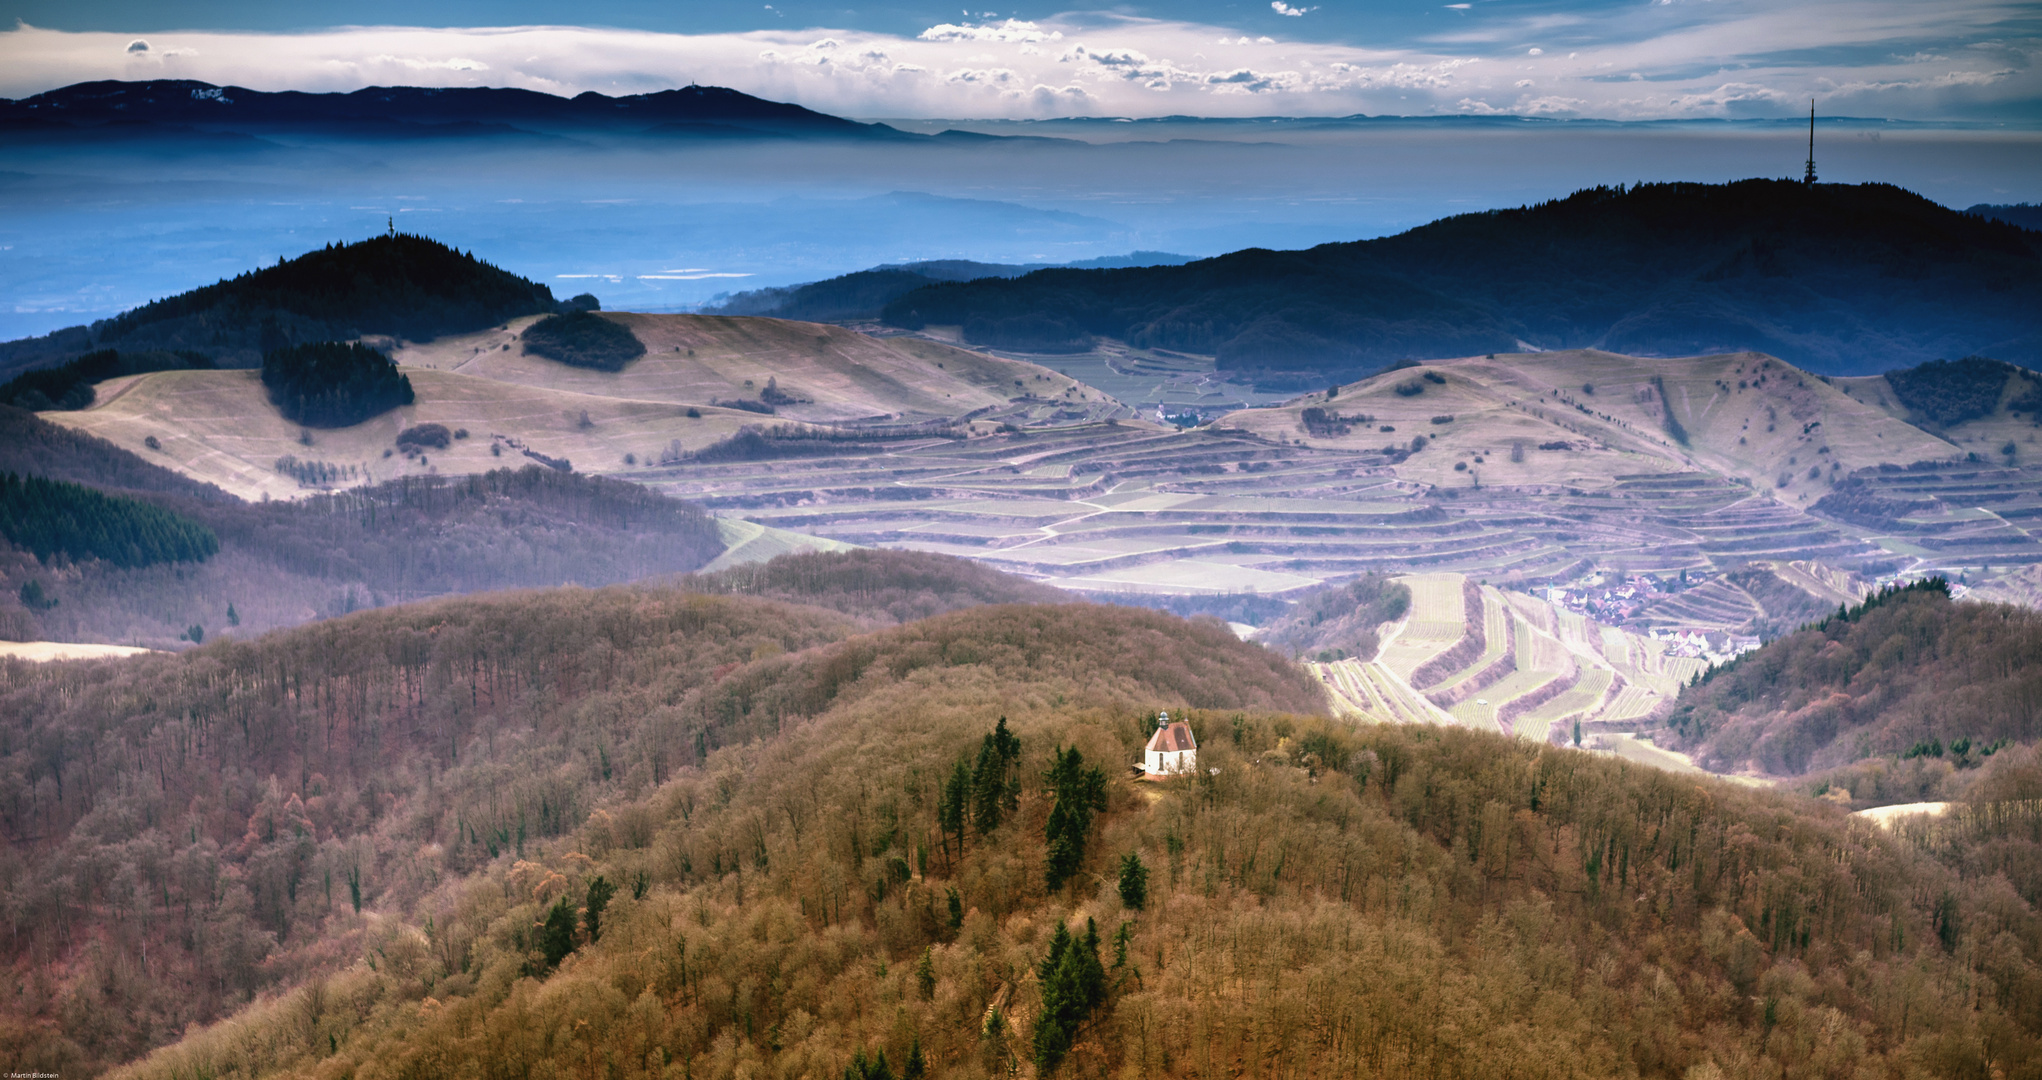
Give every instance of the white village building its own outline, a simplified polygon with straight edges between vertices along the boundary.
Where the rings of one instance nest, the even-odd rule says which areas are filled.
[[[1157,779],[1195,771],[1197,754],[1196,741],[1188,724],[1182,721],[1171,721],[1166,712],[1158,715],[1158,727],[1146,745],[1144,765],[1146,779]]]

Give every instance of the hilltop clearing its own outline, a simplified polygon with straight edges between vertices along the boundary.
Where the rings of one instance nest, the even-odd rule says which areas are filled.
[[[2008,743],[2033,743],[2042,735],[2042,618],[2031,610],[1991,603],[1952,602],[1944,582],[1939,579],[1886,591],[1703,675],[1702,684],[1684,691],[1668,725],[1679,743],[1712,769],[1756,768],[1784,777],[1837,768],[1868,758],[1885,769],[1919,773],[1933,765],[1936,775],[1892,783],[1936,782],[1955,768],[1974,766]],[[1863,793],[1845,778],[1837,782],[1860,798],[1902,802],[1875,782]]]
[[[24,1062],[83,1074],[175,1038],[119,1076],[295,1076],[413,1070],[660,1075],[1230,1075],[1273,1053],[1305,1074],[1519,1076],[1528,1062],[1578,1063],[1567,1075],[1685,1074],[1745,1066],[1786,1076],[1992,1073],[2032,1080],[2042,1053],[2035,881],[2017,872],[2039,843],[2027,803],[1964,806],[1948,832],[1918,839],[1851,820],[1839,807],[1466,731],[1340,724],[1282,713],[1317,696],[1286,664],[1210,624],[1099,606],[981,608],[841,640],[842,617],[769,602],[632,588],[431,603],[178,656],[6,668],[9,709],[48,746],[89,727],[100,753],[66,760],[67,800],[16,797],[5,824],[34,820],[43,838],[11,849],[19,955],[40,948],[41,990],[8,999]],[[1200,744],[1197,776],[1150,786],[1124,777],[1160,706],[1190,723]],[[70,867],[89,904],[52,904],[42,886]],[[153,687],[153,710],[100,719],[137,682]],[[189,759],[152,758],[142,749],[189,732]],[[233,686],[238,714],[189,708]],[[46,777],[50,756],[22,751],[5,763]],[[177,1037],[182,1021],[232,1010],[230,1019]]]
[[[2027,364],[2042,362],[2042,322],[2012,297],[2042,293],[2042,239],[2014,225],[1953,211],[1889,185],[1845,186],[1751,180],[1722,185],[1683,183],[1588,189],[1538,206],[1455,216],[1392,237],[1285,252],[1253,249],[1177,267],[1113,270],[1042,270],[1017,279],[931,284],[888,303],[884,320],[899,327],[962,326],[969,342],[1059,352],[1092,335],[1216,356],[1223,369],[1306,386],[1342,379],[1401,359],[1508,350],[1521,340],[1542,348],[1596,348],[1668,355],[1759,349],[1815,372],[1854,374],[1983,352]]]
[[[741,400],[764,413],[795,421],[886,425],[985,417],[1026,422],[1061,411],[1065,420],[1111,415],[1119,405],[1090,387],[1038,365],[908,337],[875,337],[833,326],[748,317],[606,313],[601,318],[628,329],[646,351],[615,372],[581,369],[529,353],[520,338],[530,321],[515,321],[507,328],[402,347],[392,355],[402,365],[433,368],[525,386],[621,399],[701,405]]]

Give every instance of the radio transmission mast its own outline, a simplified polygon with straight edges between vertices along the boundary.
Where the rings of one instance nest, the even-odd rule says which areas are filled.
[[[1804,179],[1804,184],[1812,186],[1817,182],[1817,176],[1813,152],[1815,128],[1815,114],[1814,101],[1811,97],[1808,154]]]

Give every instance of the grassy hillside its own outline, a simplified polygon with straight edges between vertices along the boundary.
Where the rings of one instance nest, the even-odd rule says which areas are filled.
[[[934,284],[889,302],[883,317],[894,326],[963,325],[969,340],[990,343],[1026,330],[1046,348],[1089,334],[1216,356],[1222,367],[1270,378],[1282,372],[1310,384],[1367,371],[1398,360],[1510,349],[1521,339],[1543,348],[1598,348],[1669,355],[1757,349],[1825,374],[1853,374],[1979,352],[2033,365],[2042,355],[2037,322],[2009,300],[2042,287],[2042,248],[2020,227],[1954,211],[1891,185],[1805,185],[1784,181],[1749,180],[1721,185],[1684,183],[1589,189],[1538,206],[1454,216],[1392,237],[1285,252],[1252,249],[1179,267],[1099,271],[1043,270],[1018,279]]]
[[[732,667],[719,683],[694,674],[787,625],[793,609],[693,596],[681,610],[716,614],[661,635],[675,609],[639,592],[577,596],[550,670],[573,677],[555,702],[515,714],[538,738],[467,739],[429,798],[416,779],[381,801],[362,909],[300,889],[332,958],[227,1020],[120,1072],[125,1077],[467,1074],[640,1076],[861,1075],[968,1077],[1035,1074],[1229,1077],[1275,1070],[1315,1076],[2037,1075],[2042,1056],[2042,937],[2033,878],[2001,876],[2038,850],[2030,803],[1980,805],[1958,830],[1914,840],[1847,819],[1838,808],[1475,733],[1386,726],[1358,730],[1267,710],[1307,692],[1243,646],[1169,618],[1097,609],[988,608]],[[639,722],[627,703],[648,683],[678,690],[677,724],[757,737],[675,760],[665,783],[600,782],[603,742]],[[588,792],[563,825],[491,857],[468,834],[501,835],[465,772],[519,753],[565,766],[516,771]],[[1191,717],[1209,774],[1155,787],[1121,777],[1155,706]],[[1050,822],[1070,819],[1050,776],[1071,748],[1103,773],[1073,882],[1046,884]],[[336,633],[440,624],[422,680],[484,645],[467,602],[421,610],[425,622],[338,624]],[[101,963],[132,955],[139,926],[187,918],[145,879],[132,906],[103,908]],[[288,822],[325,813],[282,783],[256,798],[252,852],[293,844]],[[138,979],[79,982],[81,1042],[120,1024]],[[85,843],[108,843],[145,825],[107,815]],[[608,750],[612,776],[645,775],[620,740]],[[1019,757],[1011,767],[990,751],[1000,717]],[[436,747],[443,709],[411,727]],[[39,1067],[65,1051],[53,1041],[20,1059]],[[1048,1068],[1052,1014],[1069,1047]],[[255,876],[226,858],[229,896]]]
[[[311,431],[285,418],[269,403],[253,371],[168,371],[100,384],[98,402],[86,410],[46,414],[46,419],[104,439],[143,458],[250,500],[304,498],[320,490],[422,475],[474,473],[535,461],[525,450],[584,472],[626,472],[625,455],[650,466],[662,454],[699,450],[764,418],[742,410],[686,406],[580,394],[441,371],[406,369],[417,400],[351,427]],[[419,456],[400,453],[396,439],[405,429],[432,422],[469,435]],[[309,483],[279,462],[286,458],[331,466],[338,472],[331,481]]]
[[[192,502],[166,496],[142,497],[218,540],[218,553],[202,562],[127,567],[117,558],[38,559],[25,546],[0,550],[1,612],[32,582],[45,601],[40,610],[17,609],[12,634],[33,638],[175,647],[196,625],[212,636],[250,635],[365,608],[453,593],[577,583],[599,585],[694,570],[718,556],[724,546],[718,528],[699,508],[629,485],[529,466],[464,477],[415,477],[293,503]]]
[[[1281,407],[1230,414],[1221,425],[1328,447],[1401,447],[1409,456],[1396,464],[1397,475],[1442,487],[1549,485],[1605,489],[1618,477],[1643,473],[1707,470],[1794,504],[1812,504],[1856,469],[1961,456],[1959,448],[1776,358],[1751,353],[1655,360],[1593,351],[1473,356],[1403,368],[1300,398]],[[1424,450],[1409,450],[1416,435],[1428,441]],[[1307,409],[1325,418],[1308,424]]]
[[[1037,399],[1055,408],[1100,410],[1111,406],[1098,391],[1037,365],[907,337],[875,337],[828,325],[749,317],[612,313],[601,318],[629,329],[647,351],[619,372],[576,369],[527,353],[520,336],[526,324],[405,347],[394,354],[402,365],[436,368],[521,385],[638,401],[704,405],[725,399],[759,402],[770,378],[780,394],[775,415],[796,421],[910,423],[1008,407],[1017,398]]]
[[[1895,417],[1923,426],[1968,453],[1995,464],[2030,465],[2042,463],[2042,448],[2036,441],[2042,434],[2042,374],[1996,361],[1968,358],[1960,363],[1933,363],[1876,376],[1835,380],[1842,391]]]
[[[1993,747],[2042,739],[2042,617],[2030,609],[1985,603],[1953,603],[1939,580],[1900,590],[1889,590],[1706,674],[1700,685],[1684,690],[1669,723],[1680,744],[1713,769],[1756,768],[1778,775],[1797,775],[1873,757],[1896,763],[1920,757],[1926,746],[1975,766]]]

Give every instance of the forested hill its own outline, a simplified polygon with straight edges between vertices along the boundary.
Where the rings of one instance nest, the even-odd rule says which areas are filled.
[[[175,1040],[117,1074],[125,1080],[369,1076],[990,1078],[1080,1076],[1231,1077],[1276,1060],[1295,1076],[2042,1077],[2042,830],[2032,801],[1967,805],[1937,835],[1891,835],[1817,802],[1463,729],[1339,723],[1308,715],[1320,693],[1304,673],[1215,623],[1097,605],[982,607],[861,635],[840,614],[753,599],[637,587],[456,600],[356,615],[264,639],[108,663],[0,666],[0,764],[7,958],[44,977],[0,1004],[17,1067],[80,1077]],[[1162,707],[1196,731],[1198,773],[1152,785],[1127,774]],[[2000,792],[2028,791],[2040,775],[2032,756],[1988,765]]]
[[[967,341],[1018,350],[1065,351],[1086,347],[1088,335],[1111,336],[1138,345],[1217,354],[1221,367],[1314,386],[1404,360],[1539,348],[1597,347],[1636,355],[1686,355],[1747,349],[1765,352],[1820,374],[1870,374],[1940,358],[1986,354],[2033,367],[2042,361],[2042,309],[2018,298],[2042,295],[2042,233],[1948,209],[1893,185],[1806,185],[1785,181],[1751,180],[1721,185],[1681,183],[1590,189],[1538,206],[1454,216],[1392,237],[1285,252],[1252,249],[1183,266],[1116,270],[1044,270],[1017,279],[929,285],[889,303],[883,318],[897,326],[962,325]]]
[[[223,367],[257,366],[265,352],[290,345],[382,334],[416,341],[483,329],[517,316],[552,312],[561,307],[548,288],[421,235],[393,234],[351,243],[331,244],[293,259],[148,304],[95,324],[85,331],[65,330],[40,338],[0,343],[0,373],[61,362],[92,347],[132,350],[194,350]]]
[[[871,625],[890,625],[909,622],[955,609],[988,604],[1068,602],[1075,597],[1069,592],[958,557],[908,550],[862,549],[840,552],[809,552],[784,555],[771,560],[688,577],[683,585],[691,591],[772,599],[838,611]]]
[[[1905,794],[1934,798],[1955,793],[1935,786],[1966,778],[1949,774],[1976,767],[2003,747],[2042,741],[2042,615],[2027,607],[1951,601],[1946,583],[1939,579],[1882,593],[1709,672],[1700,684],[1683,690],[1669,723],[1682,746],[1714,770],[1755,768],[1782,776],[1871,762],[1859,771],[1871,786],[1853,793],[1878,802],[1874,772],[1934,768],[1910,782],[1931,785]]]

